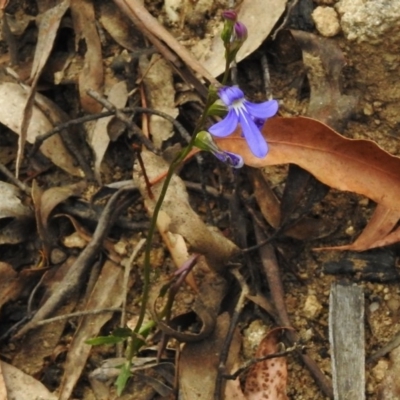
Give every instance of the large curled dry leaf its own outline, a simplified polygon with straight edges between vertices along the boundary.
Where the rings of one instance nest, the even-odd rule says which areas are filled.
[[[273,165],[290,163],[298,165],[312,174],[320,181],[338,190],[354,192],[365,196],[390,209],[400,211],[400,173],[400,158],[393,156],[382,149],[374,142],[367,140],[357,140],[345,138],[319,121],[304,117],[298,117],[288,118],[276,117],[267,121],[263,128],[262,132],[270,147],[268,155],[264,158],[258,158],[253,155],[239,130],[229,137],[216,140],[221,149],[239,154],[243,156],[245,164],[257,168]]]

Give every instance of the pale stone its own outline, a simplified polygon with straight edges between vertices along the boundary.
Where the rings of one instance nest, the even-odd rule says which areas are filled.
[[[321,35],[325,37],[332,37],[336,35],[340,32],[340,25],[338,15],[333,7],[327,7],[319,6],[312,12],[312,17],[316,26],[316,28]]]
[[[322,310],[322,306],[315,295],[308,295],[306,299],[305,304],[303,310],[303,315],[307,318],[312,319],[316,317]]]

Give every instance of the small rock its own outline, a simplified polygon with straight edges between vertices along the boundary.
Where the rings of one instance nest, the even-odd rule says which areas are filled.
[[[312,17],[315,23],[316,28],[321,35],[325,37],[332,37],[336,35],[340,32],[340,25],[338,16],[336,12],[332,7],[327,7],[319,6],[312,12]]]
[[[62,250],[58,248],[54,248],[51,252],[50,258],[51,264],[59,264],[66,260],[67,256],[65,252]]]
[[[387,360],[379,360],[377,364],[372,370],[372,374],[377,381],[380,382],[382,381],[385,376],[387,369],[388,371],[389,364]]]
[[[249,326],[244,330],[243,334],[243,353],[246,358],[252,358],[261,341],[266,334],[268,329],[266,325],[260,320],[256,320],[251,322]]]
[[[125,256],[127,253],[127,243],[123,241],[120,241],[114,244],[114,249],[118,255]]]
[[[374,302],[370,304],[369,307],[370,312],[373,313],[379,309],[380,307],[379,303],[378,302]]]
[[[348,40],[355,40],[359,42],[365,41],[374,44],[378,44],[383,42],[393,48],[393,43],[400,43],[400,31],[398,28],[398,23],[400,16],[400,9],[398,1],[377,0],[340,0],[335,7],[341,17],[341,26],[344,33]]]
[[[87,242],[87,241],[80,236],[77,232],[75,232],[69,236],[65,237],[62,241],[65,247],[70,248],[83,248],[86,246]]]
[[[392,297],[388,300],[387,304],[390,311],[395,313],[396,312],[400,309],[400,299],[396,297]]]
[[[373,115],[374,111],[374,109],[372,105],[368,103],[366,103],[363,109],[363,111],[364,115],[369,116]]]
[[[307,300],[306,298],[305,304],[303,310],[303,314],[306,318],[311,319],[315,318],[321,312],[322,308],[322,306],[315,295],[308,295]]]

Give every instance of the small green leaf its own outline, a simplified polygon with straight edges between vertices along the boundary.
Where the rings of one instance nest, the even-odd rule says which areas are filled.
[[[221,100],[217,100],[208,108],[207,113],[208,116],[215,116],[224,117],[227,113],[227,109],[226,105],[223,104]]]
[[[115,384],[116,384],[118,397],[119,396],[120,396],[126,386],[126,384],[131,375],[130,368],[130,364],[131,363],[127,362],[121,367],[121,370]]]
[[[119,337],[111,335],[109,336],[102,336],[86,340],[85,343],[94,346],[106,344],[116,344],[121,342],[125,340],[127,338],[123,337]]]
[[[127,327],[119,327],[115,329],[114,329],[111,335],[122,338],[127,338],[131,336],[132,336],[133,331],[129,328]]]

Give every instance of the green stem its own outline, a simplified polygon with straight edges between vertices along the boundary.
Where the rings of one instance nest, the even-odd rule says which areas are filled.
[[[226,50],[225,57],[225,69],[223,77],[221,83],[224,87],[225,86],[228,80],[229,76],[231,60],[229,56],[227,51]]]

